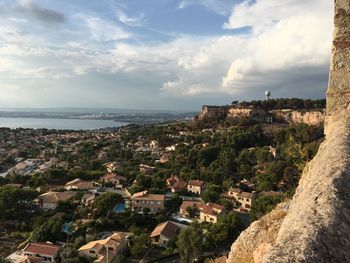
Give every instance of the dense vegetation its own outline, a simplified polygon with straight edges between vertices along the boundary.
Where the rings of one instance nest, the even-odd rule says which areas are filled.
[[[229,212],[215,224],[192,224],[186,229],[180,231],[179,235],[168,243],[166,249],[159,252],[163,255],[179,252],[183,260],[198,258],[202,251],[215,253],[228,248],[234,240],[244,228],[241,218],[231,211],[236,205],[222,200],[221,194],[232,186],[247,192],[255,191],[259,194],[254,203],[250,215],[253,220],[259,218],[271,210],[278,203],[293,195],[305,163],[314,156],[323,138],[323,128],[301,124],[297,125],[259,124],[243,119],[233,123],[222,120],[214,120],[210,123],[190,122],[181,122],[159,125],[131,125],[120,129],[115,137],[95,140],[91,140],[92,134],[80,132],[87,139],[78,139],[70,138],[65,147],[74,145],[74,149],[68,151],[62,146],[52,146],[48,141],[39,146],[33,141],[28,148],[22,148],[17,157],[36,158],[40,155],[43,148],[56,147],[54,152],[45,152],[45,159],[56,158],[64,165],[50,167],[46,172],[27,175],[12,174],[5,178],[0,178],[0,185],[11,183],[23,184],[24,188],[5,186],[0,187],[0,220],[4,219],[13,221],[15,230],[9,235],[32,241],[41,241],[64,242],[68,239],[71,245],[66,247],[62,253],[62,262],[85,262],[76,255],[75,249],[89,241],[99,238],[98,233],[105,231],[127,231],[132,233],[129,259],[139,260],[150,248],[154,249],[148,236],[156,225],[169,219],[172,214],[177,212],[182,202],[181,196],[189,197],[193,195],[185,192],[174,195],[166,201],[166,208],[156,215],[152,215],[146,210],[141,214],[126,210],[124,214],[116,214],[110,211],[123,200],[120,195],[109,193],[98,196],[93,206],[78,206],[77,203],[85,192],[79,192],[73,200],[60,203],[55,211],[42,211],[36,208],[32,202],[37,195],[55,187],[62,192],[62,185],[75,178],[98,181],[100,176],[106,173],[103,163],[113,161],[120,164],[117,173],[127,178],[125,185],[131,193],[148,190],[152,193],[163,194],[167,192],[166,179],[175,174],[184,180],[199,179],[208,182],[206,189],[201,196],[204,202],[211,202],[224,205]],[[323,101],[306,101],[277,99],[266,102],[253,101],[249,105],[277,110],[282,105],[294,108],[324,107]],[[166,153],[169,157],[166,162],[159,162],[160,154],[155,154],[150,151],[138,151],[129,146],[141,141],[148,145],[153,139],[159,143],[159,148],[175,145],[175,150]],[[141,172],[139,168],[140,163],[155,166],[151,175]],[[74,230],[71,236],[62,232],[63,225],[69,221]],[[2,158],[6,167],[14,163],[14,157]],[[127,262],[125,258],[119,258],[119,262]],[[14,138],[20,138],[21,130]],[[28,136],[36,136],[34,131]],[[191,216],[196,211],[188,211]],[[6,131],[3,137],[10,136]],[[45,129],[44,133],[51,134]]]
[[[313,100],[309,99],[303,100],[305,99],[291,98],[278,98],[280,99],[260,100],[254,100],[250,102],[243,101],[241,102],[235,101],[231,103],[236,104],[237,104],[244,107],[248,106],[252,106],[255,108],[263,109],[267,110],[288,109],[318,109],[325,108],[326,106],[326,99]]]

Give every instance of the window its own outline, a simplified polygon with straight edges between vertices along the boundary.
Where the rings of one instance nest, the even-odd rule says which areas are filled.
[[[95,254],[95,251],[94,250],[90,250],[89,253],[91,254]]]
[[[248,203],[250,199],[246,198],[246,201],[248,201]]]

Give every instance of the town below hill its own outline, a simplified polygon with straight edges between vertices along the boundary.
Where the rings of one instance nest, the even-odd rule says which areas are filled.
[[[194,120],[142,125],[134,124],[111,130],[81,131],[35,129],[0,129],[0,258],[0,262],[45,262],[57,260],[61,262],[161,262],[209,262],[214,258],[227,255],[233,242],[251,222],[262,217],[274,208],[276,204],[291,197],[294,192],[305,164],[313,158],[324,138],[322,122],[313,123],[303,122],[257,121],[250,116],[237,114],[234,118],[230,116],[207,118],[200,117]],[[224,106],[235,109],[260,110],[259,106],[241,105]]]

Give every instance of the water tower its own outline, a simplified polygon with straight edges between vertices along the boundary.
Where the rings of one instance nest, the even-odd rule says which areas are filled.
[[[271,92],[268,90],[265,91],[266,100],[269,100],[271,95]]]

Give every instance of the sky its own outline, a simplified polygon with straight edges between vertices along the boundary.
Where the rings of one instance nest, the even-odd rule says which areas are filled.
[[[264,90],[270,90],[273,97],[323,98],[328,84],[328,69],[331,50],[333,23],[333,1],[325,0],[133,0],[0,0],[0,108],[58,107],[112,108],[182,110],[199,110],[203,104],[224,105],[236,100],[264,99]]]

